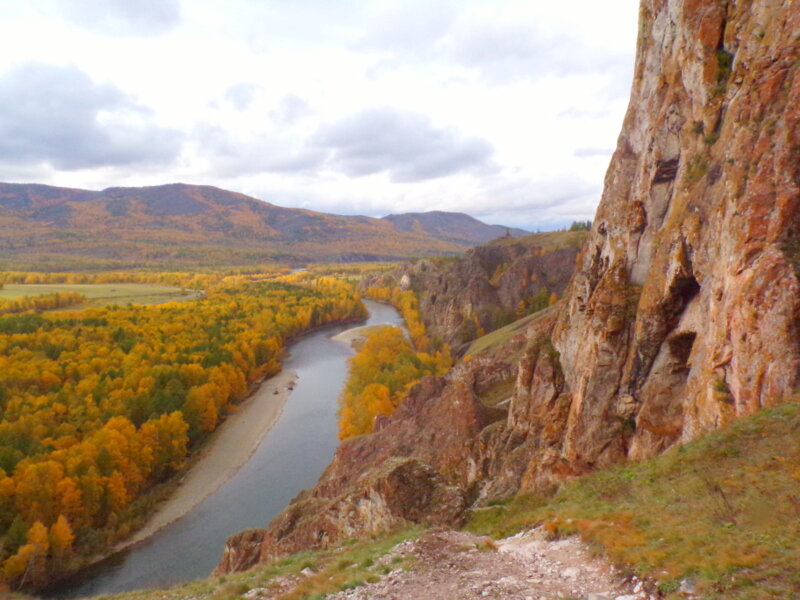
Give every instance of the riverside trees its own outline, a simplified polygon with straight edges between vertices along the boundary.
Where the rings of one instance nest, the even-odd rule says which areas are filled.
[[[222,417],[247,395],[250,384],[278,372],[286,340],[321,324],[363,317],[366,311],[351,287],[339,281],[324,278],[303,287],[276,280],[261,282],[239,278],[217,280],[197,301],[149,306],[120,306],[45,314],[28,313],[0,316],[0,577],[15,585],[38,585],[59,570],[68,568],[72,556],[100,551],[128,533],[150,504],[147,492],[181,468],[191,447],[216,428]]]
[[[348,379],[340,400],[339,437],[343,440],[372,431],[378,415],[388,416],[399,406],[411,386],[426,375],[443,375],[452,365],[449,347],[445,344],[434,350],[419,313],[418,300],[413,292],[387,287],[368,287],[366,295],[377,300],[392,303],[403,316],[409,333],[408,338],[400,328],[388,326],[380,327],[370,332],[360,349],[349,361]]]

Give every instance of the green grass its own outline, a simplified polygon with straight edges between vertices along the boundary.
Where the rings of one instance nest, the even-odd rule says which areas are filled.
[[[550,232],[535,233],[517,238],[501,238],[492,241],[487,245],[511,245],[515,243],[522,243],[541,247],[548,251],[552,251],[564,248],[573,247],[580,247],[588,237],[590,233],[589,231],[554,231]]]
[[[554,309],[552,306],[535,313],[528,315],[473,341],[465,352],[465,356],[469,355],[474,356],[489,352],[496,348],[505,344],[513,337],[523,332],[525,328],[536,320],[551,314]]]
[[[84,295],[89,302],[83,306],[104,306],[112,304],[153,304],[163,302],[189,299],[196,297],[196,292],[188,292],[178,287],[150,284],[128,283],[115,283],[111,284],[6,284],[0,291],[0,298],[9,300],[27,296],[36,296],[61,292],[74,292]]]
[[[389,561],[379,560],[393,547],[400,542],[418,537],[421,529],[409,529],[397,533],[361,540],[348,540],[337,547],[327,550],[299,552],[264,567],[257,567],[246,572],[198,580],[165,590],[146,590],[97,597],[107,600],[199,600],[240,600],[245,592],[255,588],[269,588],[276,585],[275,578],[287,576],[298,576],[299,582],[292,591],[276,596],[275,600],[310,600],[377,580],[391,570],[411,566],[410,559],[399,558]],[[310,568],[316,572],[306,578],[298,575],[304,568]]]
[[[617,563],[654,580],[669,599],[682,597],[675,591],[683,577],[695,577],[701,598],[748,600],[798,597],[800,586],[800,406],[790,403],[739,421],[726,430],[715,432],[692,444],[676,448],[655,459],[622,465],[587,476],[567,485],[554,497],[536,496],[520,497],[473,513],[467,528],[477,533],[504,536],[540,523],[555,537],[577,533]]]

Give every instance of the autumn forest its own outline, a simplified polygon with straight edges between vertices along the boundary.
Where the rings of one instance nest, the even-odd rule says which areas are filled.
[[[37,587],[74,568],[88,557],[106,552],[143,522],[160,496],[168,492],[170,477],[184,467],[188,458],[261,379],[279,372],[286,341],[322,324],[363,319],[366,311],[350,284],[328,277],[281,276],[278,272],[242,275],[116,274],[115,281],[158,280],[200,290],[200,296],[190,301],[148,305],[129,304],[90,308],[69,308],[83,300],[75,295],[22,299],[0,306],[0,566],[3,580],[13,587]],[[70,280],[66,275],[5,273],[5,281],[51,282]]]

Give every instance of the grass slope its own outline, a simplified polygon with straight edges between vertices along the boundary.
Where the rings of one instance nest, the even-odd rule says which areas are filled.
[[[88,301],[83,307],[92,306],[105,306],[111,304],[153,304],[170,301],[184,300],[196,297],[194,292],[188,293],[178,287],[149,284],[127,283],[115,283],[111,284],[6,284],[0,291],[0,299],[10,300],[26,296],[36,296],[61,292],[74,292],[84,295]]]
[[[321,600],[328,594],[355,587],[377,580],[394,569],[410,566],[409,560],[398,557],[388,561],[379,560],[393,547],[400,542],[417,537],[422,532],[417,529],[410,529],[395,534],[363,540],[351,540],[332,550],[300,552],[265,567],[258,567],[242,573],[204,579],[162,590],[145,590],[100,597],[107,600],[229,600],[239,600],[251,589],[264,588],[275,594],[275,600]],[[294,589],[280,593],[284,580],[299,582]],[[310,569],[314,572],[309,575],[299,575],[305,569]]]
[[[518,497],[509,503],[474,512],[468,527],[472,531],[503,536],[535,524],[543,523],[554,536],[578,533],[616,562],[656,582],[666,598],[684,598],[678,589],[683,579],[694,579],[700,599],[733,599],[794,598],[800,593],[800,407],[790,403],[739,421],[726,430],[714,432],[694,443],[677,447],[662,456],[636,464],[626,464],[585,477],[563,488],[555,497]]]
[[[538,246],[548,251],[552,251],[564,248],[573,247],[580,247],[588,237],[590,233],[589,231],[554,231],[550,232],[543,232],[533,233],[525,236],[508,238],[502,238],[491,241],[488,245],[495,245],[500,246],[521,243]]]
[[[551,306],[526,316],[492,332],[474,340],[469,346],[466,351],[464,356],[475,356],[488,353],[495,349],[505,346],[514,337],[524,332],[527,327],[536,321],[553,315],[555,307]]]

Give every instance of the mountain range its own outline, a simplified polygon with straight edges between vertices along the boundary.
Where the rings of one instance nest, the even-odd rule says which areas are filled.
[[[505,235],[526,235],[524,230],[486,224],[466,214],[445,212],[411,213],[378,218],[329,214],[303,209],[283,207],[220,188],[179,183],[150,187],[128,188],[117,187],[94,191],[30,184],[0,183],[0,260],[5,268],[78,268],[172,266],[251,264],[265,262],[395,260],[418,256],[456,255],[475,245]]]

